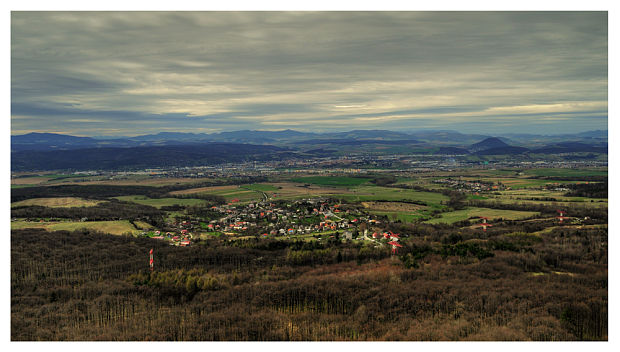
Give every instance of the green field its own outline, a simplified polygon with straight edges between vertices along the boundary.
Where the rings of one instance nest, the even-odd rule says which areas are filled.
[[[363,201],[411,201],[422,202],[428,205],[434,205],[438,206],[442,201],[447,201],[448,197],[439,193],[415,191],[416,190],[371,186],[363,186],[350,189],[353,194],[339,194],[334,196],[350,202]]]
[[[464,177],[463,180],[472,181],[476,181],[480,179],[485,182],[500,183],[512,189],[539,188],[548,185],[563,183],[567,184],[571,183],[579,183],[584,181],[559,181],[539,179],[533,179],[518,177],[490,177],[482,178]]]
[[[593,199],[585,198],[581,200],[577,197],[573,200],[570,199],[554,201],[530,200],[523,200],[507,198],[508,197],[497,196],[499,197],[490,198],[483,201],[492,203],[497,202],[504,204],[534,204],[552,205],[560,207],[575,205],[575,203],[591,206],[598,207],[608,207],[607,199]]]
[[[607,206],[608,199],[580,197],[568,197],[563,195],[567,192],[561,191],[555,191],[547,190],[522,188],[497,192],[495,192],[500,194],[487,194],[484,200],[486,202],[499,202],[505,204],[525,203],[526,204],[539,204],[563,206],[569,206],[573,203],[586,203],[592,206]],[[552,198],[557,201],[547,200],[545,198]]]
[[[204,194],[209,194],[218,195],[224,197],[226,201],[231,202],[232,200],[237,199],[241,202],[248,202],[257,201],[262,199],[262,195],[256,191],[250,190],[246,190],[239,188],[241,189],[230,191],[225,190],[209,192],[205,192]]]
[[[460,221],[482,216],[488,217],[490,219],[497,219],[502,218],[506,220],[515,220],[527,218],[539,214],[536,212],[505,210],[472,207],[464,209],[441,214],[442,217],[431,219],[424,222],[433,224],[440,223],[445,223],[449,224]]]
[[[17,221],[11,221],[11,229],[36,228],[43,228],[49,231],[59,231],[64,230],[69,231],[73,231],[85,228],[111,234],[120,235],[126,233],[137,234],[142,231],[136,229],[128,220],[121,220],[119,221],[104,221],[82,222],[75,222],[71,221],[65,222],[39,222]]]
[[[363,178],[340,176],[308,176],[304,177],[293,178],[289,180],[293,182],[312,184],[328,186],[358,186],[368,182],[372,178]]]
[[[408,212],[400,212],[380,211],[370,210],[369,213],[383,216],[387,216],[390,221],[400,220],[402,222],[413,222],[418,221],[421,219],[428,218],[428,216],[420,213]]]
[[[533,197],[546,198],[554,198],[559,201],[568,202],[589,202],[591,201],[598,202],[602,200],[606,202],[608,199],[599,198],[577,197],[565,196],[564,194],[567,192],[561,191],[544,190],[526,189],[521,189],[519,190],[500,191],[501,195],[496,197],[503,199],[512,199]]]
[[[257,191],[267,192],[268,191],[276,191],[279,189],[278,188],[272,185],[268,184],[247,184],[249,185],[245,185],[239,186],[242,188]]]
[[[119,196],[114,198],[122,201],[131,202],[160,208],[163,206],[170,206],[174,205],[189,206],[205,203],[205,201],[200,199],[195,199],[187,198],[189,199],[171,198],[149,198],[145,196],[137,195],[132,195],[128,196]]]

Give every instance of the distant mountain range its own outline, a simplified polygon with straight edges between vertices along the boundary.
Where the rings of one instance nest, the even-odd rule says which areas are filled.
[[[11,136],[11,159],[12,171],[71,169],[109,169],[209,165],[227,162],[237,162],[249,160],[277,160],[287,157],[301,158],[308,157],[326,157],[336,155],[362,153],[407,154],[409,149],[417,154],[460,155],[485,156],[578,153],[607,153],[607,131],[591,131],[570,135],[545,137],[547,136],[517,134],[501,137],[463,134],[455,131],[428,131],[407,133],[382,130],[355,130],[347,132],[319,133],[301,132],[292,130],[276,131],[254,131],[244,130],[209,134],[168,132],[133,137],[105,138],[80,137],[50,133],[33,133]]]
[[[51,170],[62,169],[85,170],[128,169],[209,165],[232,162],[278,160],[282,158],[293,156],[288,150],[274,146],[225,143],[207,143],[202,145],[147,146],[124,148],[96,148],[48,151],[27,150],[13,153],[11,160],[11,167],[13,171],[28,170]]]
[[[531,153],[550,154],[570,153],[579,152],[602,153],[608,153],[608,148],[607,144],[603,145],[593,145],[584,143],[576,142],[563,142],[546,146],[542,148],[538,148],[530,151]]]
[[[381,140],[388,144],[397,144],[401,141],[407,144],[422,143],[445,146],[470,148],[468,146],[494,136],[471,134],[465,134],[454,131],[422,131],[405,133],[385,130],[356,130],[345,132],[322,133],[302,132],[292,130],[274,131],[260,131],[240,130],[242,131],[225,132],[208,134],[202,133],[162,132],[161,133],[131,137],[106,138],[100,137],[79,137],[67,135],[50,133],[31,133],[23,135],[15,135],[11,137],[11,151],[32,150],[61,150],[106,147],[127,147],[167,145],[201,144],[207,142],[266,144],[282,146],[293,146],[299,144],[327,143],[338,144],[357,142],[364,144],[379,144]],[[607,144],[607,131],[588,131],[574,134],[547,136],[528,134],[515,134],[493,137],[492,142],[502,141],[507,145],[515,145],[529,148],[546,146],[554,143],[571,142],[579,142],[587,144]]]

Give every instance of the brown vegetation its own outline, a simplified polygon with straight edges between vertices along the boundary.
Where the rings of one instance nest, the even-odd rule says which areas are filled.
[[[193,188],[176,191],[170,192],[171,195],[181,195],[201,193],[207,193],[223,191],[228,191],[228,190],[232,191],[239,190],[239,187],[236,185],[227,185],[225,186],[215,186],[207,187]]]
[[[362,202],[361,204],[366,208],[381,211],[409,212],[414,212],[425,207],[420,205],[415,204],[398,202]]]
[[[89,233],[47,232],[32,229],[13,232],[11,240],[11,289],[12,295],[11,340],[331,340],[607,340],[607,228],[569,228],[559,227],[543,235],[496,232],[483,241],[474,242],[447,229],[436,228],[433,236],[413,236],[405,240],[401,257],[390,257],[389,249],[335,241],[325,244],[252,239],[235,241],[211,240],[190,248],[175,248],[154,240]],[[152,247],[155,253],[155,272],[148,273],[148,252]]]

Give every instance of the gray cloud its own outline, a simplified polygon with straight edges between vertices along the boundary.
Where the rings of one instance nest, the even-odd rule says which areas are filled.
[[[511,126],[522,132],[543,128],[545,132],[574,132],[589,123],[592,129],[606,128],[607,98],[607,14],[603,12],[479,12],[254,12],[12,12],[12,133],[55,129],[87,135],[108,133],[127,135],[155,132],[159,130],[210,131],[244,128],[261,129],[292,128],[306,130],[369,128],[423,128],[427,126],[456,126],[466,131],[484,123],[491,132]],[[537,119],[561,115],[567,120],[540,126]]]

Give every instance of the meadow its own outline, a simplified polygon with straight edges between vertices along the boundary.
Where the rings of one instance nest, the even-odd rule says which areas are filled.
[[[245,185],[242,185],[241,188],[257,191],[265,192],[270,191],[277,191],[278,189],[277,187],[271,184],[249,184]]]
[[[482,216],[487,217],[494,220],[494,219],[515,220],[528,218],[540,214],[535,212],[507,210],[483,208],[469,207],[468,208],[445,213],[442,213],[440,217],[431,219],[424,222],[431,224],[444,223],[449,224],[465,220]]]
[[[44,222],[14,221],[11,222],[11,230],[14,230],[30,228],[42,228],[48,231],[74,231],[82,229],[94,230],[104,233],[119,235],[130,233],[135,235],[141,232],[141,231],[137,229],[127,220],[119,220],[117,221],[98,221],[86,222],[72,221],[50,222],[42,221]]]
[[[414,202],[420,202],[429,205],[434,205],[438,206],[441,202],[448,200],[448,197],[439,193],[418,191],[409,189],[404,189],[374,186],[361,186],[349,189],[350,194],[341,194],[336,196],[339,198],[350,202],[369,201],[391,201]]]
[[[57,197],[55,198],[34,198],[12,203],[10,207],[27,206],[31,206],[38,205],[36,206],[57,207],[87,207],[94,206],[98,204],[102,203],[102,201],[90,200],[81,198],[73,197]]]
[[[171,195],[183,195],[204,194],[215,195],[223,197],[229,202],[236,200],[240,202],[257,201],[262,199],[262,194],[251,189],[246,189],[236,185],[230,185],[226,186],[221,186],[203,187],[187,189],[179,191],[170,192]]]

